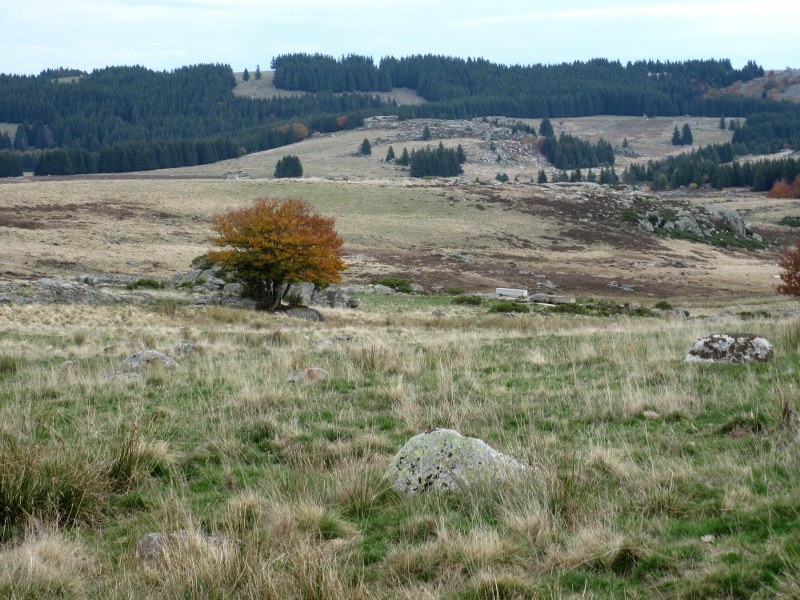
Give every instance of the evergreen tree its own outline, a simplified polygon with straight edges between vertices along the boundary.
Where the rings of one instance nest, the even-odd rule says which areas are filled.
[[[368,139],[366,138],[365,137],[360,147],[359,151],[361,155],[367,156],[371,155],[371,145]]]
[[[681,141],[681,145],[693,145],[693,136],[689,124],[685,123],[682,128]]]
[[[13,143],[8,133],[4,131],[0,136],[0,150],[9,150],[13,148]]]
[[[622,148],[624,149],[628,149],[629,147],[629,143],[627,139],[627,137],[625,137],[622,144]]]
[[[390,145],[386,155],[385,161],[388,162],[395,160],[395,153],[392,146]]]
[[[538,174],[537,183],[542,184],[547,183],[548,181],[547,176],[544,170],[540,169]]]
[[[19,154],[8,151],[0,151],[0,178],[7,177],[15,177],[22,176],[23,172],[20,160],[19,159]]]
[[[400,158],[398,162],[400,165],[404,166],[408,166],[410,163],[410,156],[408,151],[406,147],[404,147]]]
[[[245,68],[243,72],[242,77],[243,82],[248,82],[250,78],[250,76],[249,72],[247,68]]]
[[[278,160],[275,168],[274,177],[277,178],[283,178],[302,177],[303,171],[301,163],[297,156],[288,155]]]
[[[28,138],[27,134],[26,129],[21,123],[17,128],[14,139],[14,144],[13,149],[19,151],[24,151],[28,149]]]
[[[507,174],[505,173],[497,173],[495,179],[500,182],[503,183],[508,182],[509,178]]]
[[[261,80],[262,76],[262,73],[260,69],[260,65],[257,64],[257,67],[255,72],[254,75],[255,80]]]
[[[423,130],[421,139],[424,141],[427,141],[431,139],[431,133],[429,127],[426,125]]]
[[[460,143],[457,147],[456,152],[456,156],[459,164],[464,164],[467,160],[465,152],[461,144]]]
[[[724,116],[721,116],[720,118],[719,125],[719,129],[724,130],[726,130],[726,121]]]
[[[549,119],[545,117],[541,122],[539,129],[539,135],[545,137],[553,137],[555,134],[553,127]]]
[[[682,141],[681,134],[677,126],[678,125],[676,125],[673,132],[671,140],[672,145],[682,145]]]

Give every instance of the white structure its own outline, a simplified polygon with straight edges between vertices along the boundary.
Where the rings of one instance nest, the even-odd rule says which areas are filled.
[[[528,290],[509,288],[496,288],[496,295],[501,296],[515,298],[524,298],[528,296]]]

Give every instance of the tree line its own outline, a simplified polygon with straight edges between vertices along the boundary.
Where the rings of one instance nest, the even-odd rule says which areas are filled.
[[[791,158],[779,159],[766,159],[754,162],[740,162],[735,160],[735,152],[733,144],[717,144],[699,148],[689,153],[673,156],[657,161],[649,161],[645,164],[634,163],[623,172],[623,180],[627,183],[649,183],[655,190],[674,189],[681,187],[696,187],[708,185],[718,189],[729,187],[749,187],[754,191],[768,191],[779,181],[792,182],[800,172],[800,160]]]
[[[601,59],[551,65],[498,65],[484,59],[468,59],[431,55],[416,55],[403,58],[385,57],[377,67],[371,57],[350,55],[338,59],[324,54],[294,53],[273,58],[274,83],[277,87],[312,92],[370,92],[387,91],[395,87],[410,87],[435,106],[422,105],[413,109],[424,111],[418,116],[448,118],[500,114],[513,117],[571,117],[597,114],[671,116],[690,113],[717,116],[721,114],[746,114],[758,103],[746,98],[706,98],[708,88],[722,88],[738,80],[746,81],[764,75],[763,69],[751,60],[741,69],[734,69],[729,60],[696,60],[680,62],[642,61],[623,63]]]

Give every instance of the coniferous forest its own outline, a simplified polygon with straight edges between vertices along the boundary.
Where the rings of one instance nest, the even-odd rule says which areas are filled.
[[[3,174],[17,173],[19,167],[39,175],[137,171],[208,163],[294,143],[313,133],[359,127],[367,115],[394,114],[404,118],[469,118],[498,115],[516,118],[548,118],[596,115],[665,116],[690,115],[705,116],[735,115],[745,120],[733,133],[733,155],[774,152],[783,148],[800,148],[800,107],[790,103],[720,94],[721,87],[762,76],[765,71],[752,61],[736,70],[728,60],[696,60],[681,62],[641,61],[624,64],[603,59],[554,65],[498,65],[483,59],[464,59],[432,55],[383,58],[377,66],[371,57],[352,55],[339,59],[319,54],[286,54],[273,59],[274,85],[311,94],[261,99],[234,96],[236,81],[230,66],[206,64],[159,72],[140,67],[111,67],[87,73],[72,69],[48,69],[35,76],[0,75],[0,122],[19,124],[14,136],[0,135],[0,151],[11,153],[4,160]],[[568,169],[614,165],[613,153],[608,143],[590,144],[570,136],[554,138],[540,131],[539,148],[558,168]],[[375,93],[398,87],[411,88],[427,100],[426,104],[401,106],[381,100]],[[664,173],[668,185],[686,179],[682,171]],[[628,175],[638,180],[656,172],[652,166]],[[704,181],[716,180],[707,172]]]

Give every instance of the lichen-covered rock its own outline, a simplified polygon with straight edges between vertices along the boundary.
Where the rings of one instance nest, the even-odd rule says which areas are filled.
[[[168,367],[176,367],[180,364],[176,360],[161,352],[150,349],[144,349],[133,354],[123,361],[123,366],[129,369],[136,369],[152,363],[160,363]]]
[[[512,458],[495,450],[481,440],[462,436],[458,432],[448,429],[436,429],[416,435],[395,455],[384,476],[401,493],[416,494],[432,490],[439,491],[466,488],[478,483],[497,483],[526,468]]]
[[[773,350],[769,341],[762,337],[745,333],[718,333],[701,338],[694,342],[685,358],[685,362],[701,362],[731,364],[741,364],[756,361],[766,362],[773,360]]]
[[[285,314],[290,317],[300,319],[321,322],[326,320],[324,316],[316,309],[305,307],[294,307],[286,310]]]

